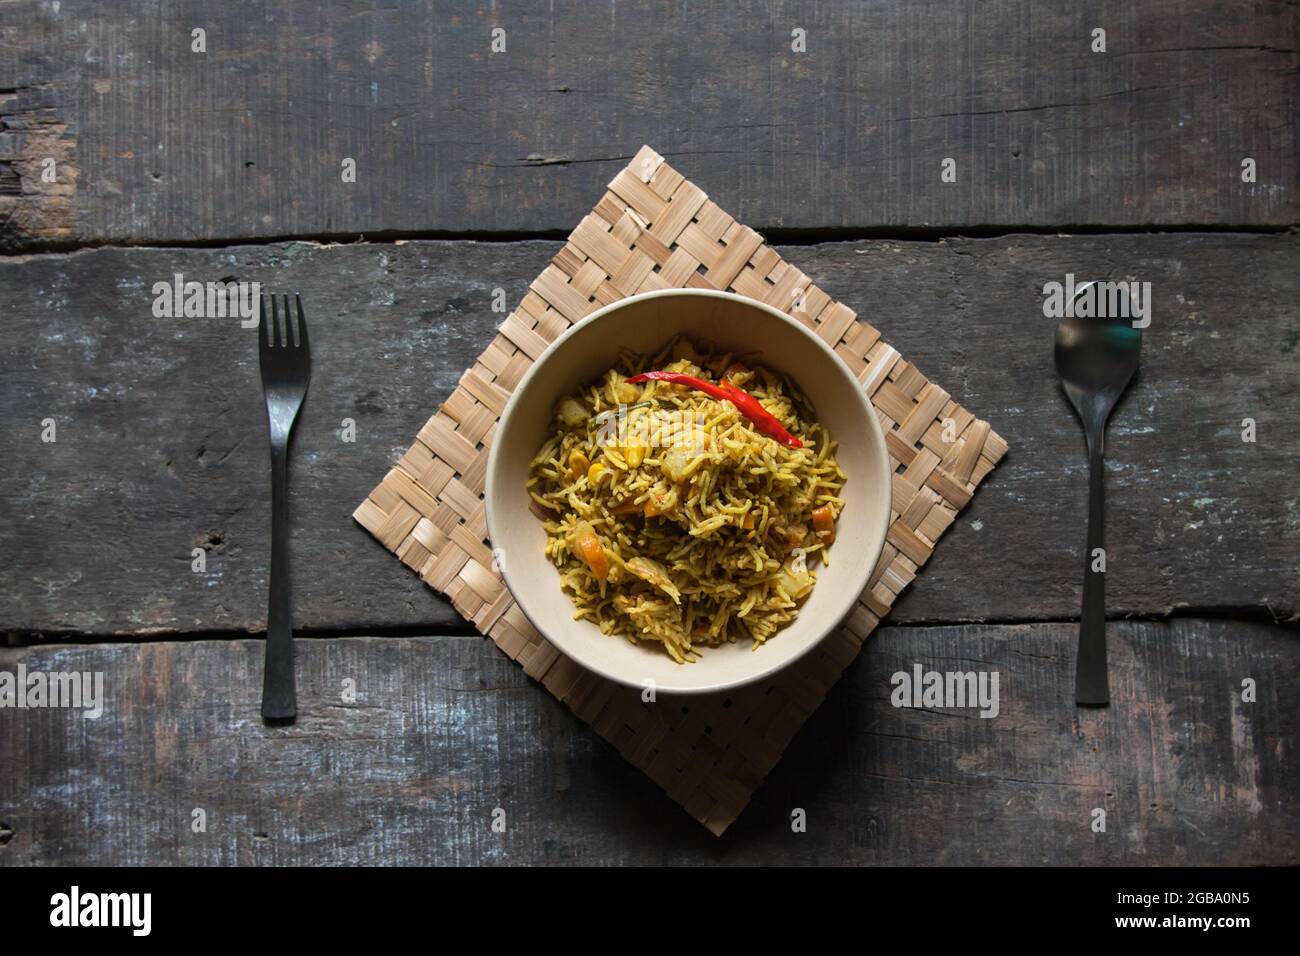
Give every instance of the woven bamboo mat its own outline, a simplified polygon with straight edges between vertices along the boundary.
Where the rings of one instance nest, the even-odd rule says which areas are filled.
[[[1005,441],[900,356],[874,329],[829,297],[646,145],[614,179],[592,213],[584,218],[441,408],[429,419],[405,454],[354,512],[355,519],[477,627],[716,835],[727,829],[898,596],[928,559],[936,543],[1007,449]],[[860,379],[881,421],[894,468],[892,521],[884,551],[858,604],[842,628],[787,670],[765,682],[725,695],[642,701],[640,693],[584,671],[542,639],[515,604],[493,566],[482,499],[489,445],[508,395],[552,340],[594,310],[634,293],[673,287],[730,290],[780,307],[815,329]]]

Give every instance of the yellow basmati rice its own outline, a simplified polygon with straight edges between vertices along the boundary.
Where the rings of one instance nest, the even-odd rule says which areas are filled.
[[[813,530],[812,509],[826,505],[837,519],[844,504],[838,495],[845,477],[835,458],[836,447],[804,398],[789,381],[762,367],[738,365],[731,353],[701,352],[683,338],[651,356],[623,355],[618,367],[557,405],[552,433],[532,461],[528,491],[547,532],[546,550],[576,606],[575,619],[589,619],[605,633],[659,643],[679,663],[695,661],[704,646],[749,639],[755,649],[792,621],[815,583],[815,564],[827,561],[826,548],[833,537]],[[791,449],[764,434],[734,406],[684,386],[662,382],[628,383],[626,377],[651,369],[667,369],[717,382],[724,374],[760,401],[805,447]],[[593,532],[600,544],[597,564],[609,566],[603,581],[574,544]]]

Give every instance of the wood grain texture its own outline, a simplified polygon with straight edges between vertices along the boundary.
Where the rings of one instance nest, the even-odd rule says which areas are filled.
[[[266,728],[257,716],[262,646],[250,640],[0,649],[0,670],[104,671],[107,705],[98,721],[59,709],[5,711],[0,723],[0,828],[12,834],[0,850],[0,865],[49,864],[503,863],[1300,864],[1300,726],[1289,700],[1300,673],[1294,627],[1181,619],[1169,624],[1116,623],[1110,628],[1113,704],[1108,710],[1081,710],[1072,703],[1074,625],[881,628],[803,730],[746,812],[721,840],[712,837],[481,637],[299,640],[300,720],[291,728]],[[982,720],[974,711],[898,709],[890,705],[891,675],[919,664],[940,671],[998,672],[1000,715]],[[193,809],[206,810],[207,832],[191,832]],[[805,810],[807,833],[792,833],[790,813]],[[1241,681],[1256,681],[1257,703],[1241,701]],[[1106,833],[1091,831],[1094,808],[1106,810]],[[505,809],[506,833],[492,832],[492,811]],[[341,698],[348,679],[355,681],[356,701]]]
[[[827,229],[1186,224],[1288,225],[1300,221],[1300,169],[1296,162],[1300,45],[1294,8],[1281,0],[1248,4],[1211,0],[1133,4],[1116,0],[1051,5],[1022,0],[845,4],[618,2],[599,8],[572,2],[373,4],[364,0],[230,4],[18,0],[8,3],[0,33],[0,242],[18,248],[45,243],[156,242],[397,232],[568,231],[639,144],[648,143],[710,190],[722,207],[756,228]],[[48,185],[37,174],[45,154],[68,159],[68,174]],[[1241,182],[1242,158],[1257,162],[1257,182]],[[1106,29],[1107,52],[1092,53],[1093,29]],[[956,183],[939,178],[945,157],[956,160]],[[206,53],[191,51],[194,28],[206,29]],[[343,159],[357,160],[356,182],[342,182]],[[494,28],[505,30],[505,52],[490,52]],[[796,28],[805,31],[806,52],[793,52]]]
[[[152,285],[179,272],[200,282],[232,276],[302,293],[311,325],[314,377],[290,455],[296,625],[307,629],[461,628],[454,611],[351,522],[350,513],[490,339],[501,316],[490,311],[495,287],[512,303],[555,251],[555,243],[416,242],[398,245],[276,245],[209,250],[110,249],[0,261],[0,312],[7,317],[10,345],[0,358],[1,480],[7,520],[0,524],[0,631],[140,634],[263,629],[269,544],[269,459],[253,332],[232,319],[157,319],[151,314]],[[1078,615],[1086,503],[1086,461],[1081,430],[1057,385],[1051,363],[1052,321],[1042,315],[1042,284],[1075,273],[1151,281],[1154,301],[1139,377],[1111,421],[1108,437],[1108,608],[1116,616],[1255,609],[1285,619],[1300,606],[1300,499],[1296,486],[1300,309],[1293,295],[1300,245],[1295,237],[1215,234],[853,243],[785,247],[781,252],[829,293],[851,305],[910,360],[1003,434],[1014,449],[893,611],[892,622],[1063,619]],[[194,547],[207,550],[205,574],[190,571]],[[1258,441],[1243,444],[1241,421],[1256,419]],[[40,441],[45,418],[57,421],[57,443]],[[343,419],[356,422],[356,443],[342,442]]]

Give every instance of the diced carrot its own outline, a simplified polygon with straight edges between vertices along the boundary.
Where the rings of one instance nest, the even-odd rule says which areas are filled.
[[[833,543],[835,536],[835,521],[831,505],[823,505],[814,508],[811,513],[814,528],[818,538],[826,545]]]
[[[608,577],[609,569],[608,559],[598,538],[593,532],[579,537],[576,543],[578,551],[597,579],[603,581]]]
[[[677,493],[675,489],[671,489],[662,493],[652,493],[644,504],[644,516],[648,518],[665,514],[673,510],[677,502]]]

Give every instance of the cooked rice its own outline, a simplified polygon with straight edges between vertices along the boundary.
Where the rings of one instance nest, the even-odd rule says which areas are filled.
[[[533,460],[527,489],[548,534],[546,549],[577,609],[573,618],[591,620],[605,633],[658,642],[679,663],[695,661],[704,646],[749,639],[755,649],[793,620],[815,582],[814,564],[827,561],[826,546],[812,527],[812,508],[828,504],[837,520],[844,504],[838,494],[846,479],[835,458],[836,445],[815,418],[807,400],[787,379],[753,365],[731,377],[805,444],[791,449],[762,433],[735,406],[684,386],[662,382],[627,383],[624,378],[653,368],[682,372],[716,382],[734,364],[735,355],[698,352],[690,342],[679,338],[653,356],[623,355],[618,367],[557,405],[552,433]],[[600,581],[572,544],[588,523],[598,537],[609,566],[607,580]]]

